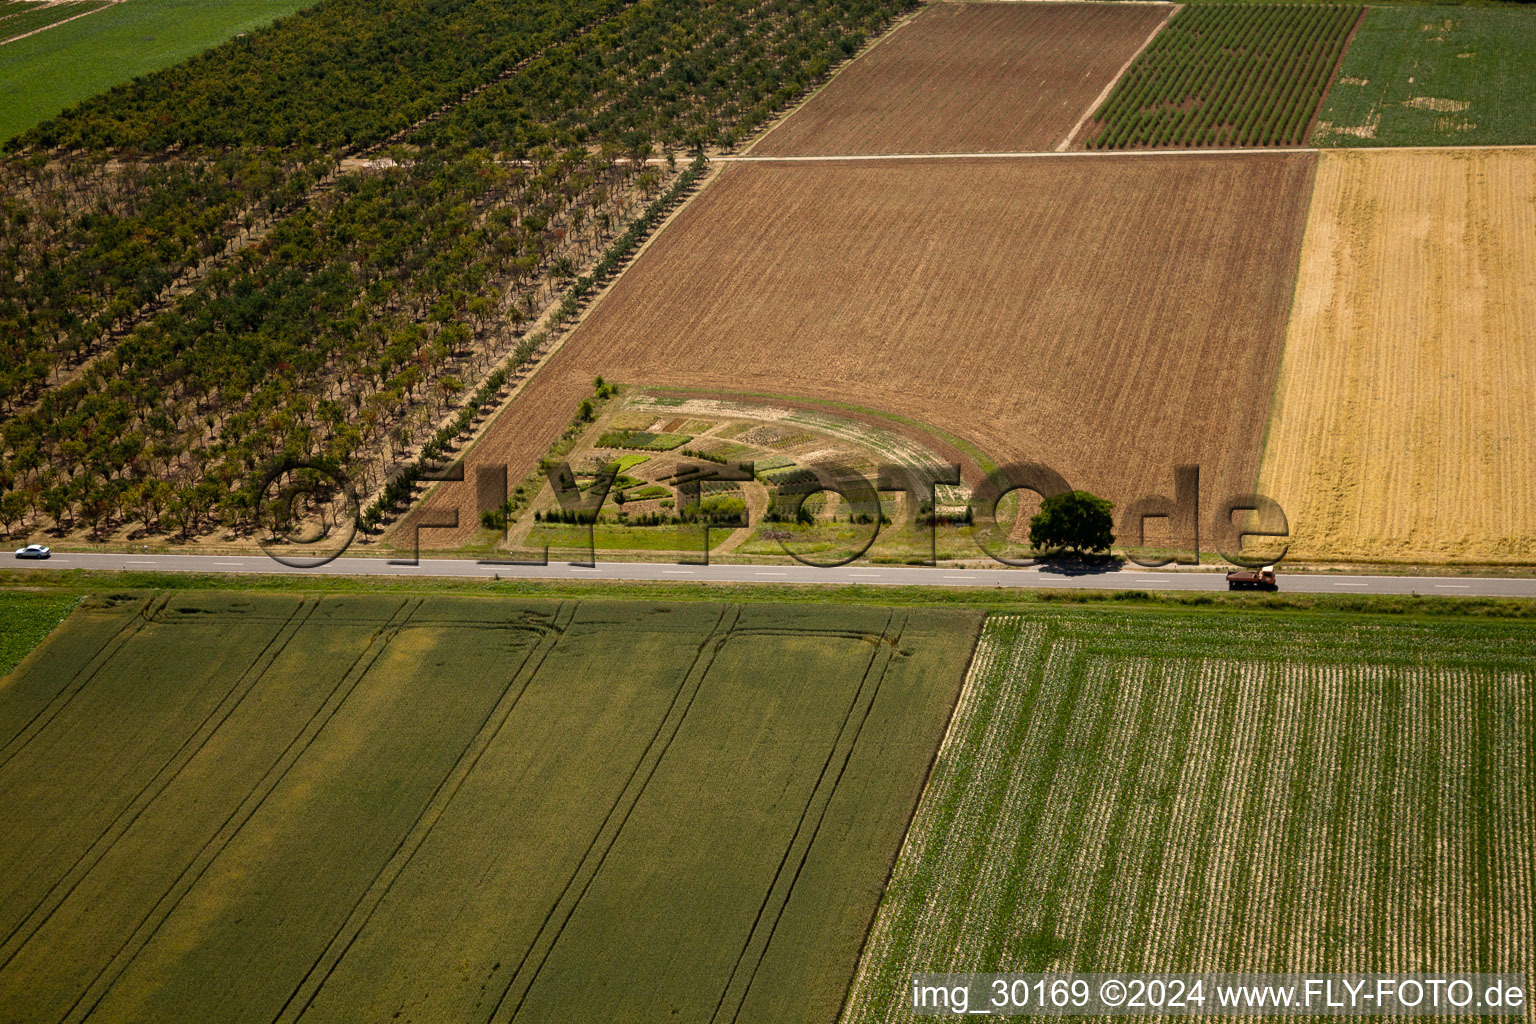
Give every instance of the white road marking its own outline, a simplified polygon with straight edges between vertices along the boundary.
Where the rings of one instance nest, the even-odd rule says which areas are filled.
[[[661,571],[665,574],[684,575],[692,575],[694,574],[692,570],[665,569]]]
[[[1469,589],[1471,585],[1449,584],[1436,584],[1435,587],[1439,589]]]
[[[849,577],[856,578],[879,578],[883,575],[879,573],[851,573]]]
[[[942,578],[954,580],[974,580],[978,577],[970,576],[965,576],[947,575]]]
[[[1357,582],[1335,581],[1333,583],[1334,586],[1342,586],[1365,587],[1369,585],[1367,582]]]
[[[754,575],[765,576],[787,576],[787,573],[781,572],[775,572],[757,571]]]

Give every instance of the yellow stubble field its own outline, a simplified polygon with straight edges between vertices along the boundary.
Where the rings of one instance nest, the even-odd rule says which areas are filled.
[[[1536,268],[1536,150],[1470,150],[1458,152],[1388,151],[1321,154],[1294,303],[1265,449],[1260,489],[1280,501],[1291,521],[1293,558],[1348,561],[1519,562],[1536,560]]]

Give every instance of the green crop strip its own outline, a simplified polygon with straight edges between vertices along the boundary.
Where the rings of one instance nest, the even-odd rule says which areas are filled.
[[[913,972],[1043,971],[1392,971],[1405,962],[1461,964],[1463,970],[1530,972],[1536,965],[1525,942],[1536,896],[1529,870],[1536,801],[1536,636],[1530,624],[1281,618],[1217,612],[1197,617],[1096,608],[1039,609],[989,619],[954,720],[884,899],[842,1020],[846,1024],[907,1020]]]
[[[969,612],[882,608],[363,596],[175,594],[91,599],[0,691],[0,850],[10,868],[0,889],[0,1003],[22,1020],[58,1020],[80,1005],[95,1019],[389,1020],[408,1006],[413,1020],[633,1021],[743,1019],[773,1022],[833,1019],[957,695],[983,617]],[[622,994],[590,983],[605,971],[624,983]]]
[[[1372,7],[1343,59],[1338,78],[1320,112],[1314,140],[1318,145],[1346,147],[1382,146],[1536,144],[1536,16],[1528,9],[1443,6]]]

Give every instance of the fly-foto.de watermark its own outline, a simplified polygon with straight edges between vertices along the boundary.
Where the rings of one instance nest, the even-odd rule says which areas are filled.
[[[908,1006],[917,1016],[1040,1016],[1117,1015],[1222,1016],[1523,1016],[1527,1010],[1528,996],[1524,974],[1257,974],[1235,973],[1185,974],[920,974],[913,977]]]
[[[1116,515],[1117,539],[1126,557],[1138,565],[1199,564],[1202,554],[1213,551],[1232,564],[1253,568],[1282,560],[1290,526],[1282,507],[1268,496],[1248,491],[1212,501],[1201,492],[1199,466],[1181,465],[1174,468],[1172,494],[1145,495],[1126,504]],[[890,464],[877,466],[873,477],[845,464],[809,463],[773,487],[776,515],[790,523],[811,521],[804,509],[815,494],[836,494],[847,513],[852,540],[835,553],[786,529],[773,535],[784,554],[807,566],[830,568],[853,563],[871,549],[885,522],[883,494],[902,492],[927,556],[911,559],[911,564],[936,565],[939,516],[934,514],[939,488],[961,485],[959,464]],[[269,556],[293,567],[318,567],[343,554],[355,539],[357,500],[344,474],[308,463],[277,467],[269,473],[259,496],[273,535],[260,545]],[[970,537],[978,553],[1009,567],[1035,565],[1039,559],[1013,554],[1009,541],[1015,527],[1000,512],[1006,498],[1026,491],[1043,501],[1073,490],[1061,474],[1040,463],[1021,462],[995,468],[973,485],[966,506]],[[581,484],[567,462],[547,465],[545,475],[564,523],[584,529],[577,565],[595,565],[597,551],[594,529],[609,500],[620,472],[618,463],[608,463]],[[707,483],[737,484],[758,478],[752,462],[719,463],[681,458],[669,478],[679,512],[698,507]],[[425,480],[472,486],[477,517],[506,506],[507,466],[478,466],[469,482],[461,462],[421,476]],[[711,531],[731,531],[753,524],[680,516],[676,524],[678,565],[707,565]],[[412,555],[399,561],[414,565],[425,540],[430,547],[433,532],[461,528],[459,509],[427,507],[412,513],[401,530]],[[327,494],[345,502],[319,530],[292,510],[312,495]],[[521,559],[480,559],[486,565],[546,565],[549,559],[547,546]],[[1166,539],[1155,547],[1148,545],[1148,524],[1162,522]],[[1263,539],[1268,551],[1260,558],[1245,551],[1245,541]],[[279,527],[305,521],[310,532],[300,535]],[[510,527],[503,519],[502,540]]]

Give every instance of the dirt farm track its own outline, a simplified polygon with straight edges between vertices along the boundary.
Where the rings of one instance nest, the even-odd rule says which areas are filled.
[[[507,464],[514,481],[528,472],[572,415],[597,374],[628,385],[667,385],[768,393],[852,403],[909,417],[966,438],[996,458],[1043,461],[1077,485],[1122,503],[1143,494],[1171,493],[1174,465],[1197,462],[1209,501],[1252,489],[1297,265],[1315,156],[1275,154],[1257,157],[1211,156],[754,164],[729,167],[671,223],[465,457],[469,480],[477,465]],[[444,486],[430,504],[460,508],[460,531],[441,530],[433,546],[467,540],[478,518],[471,487]]]

